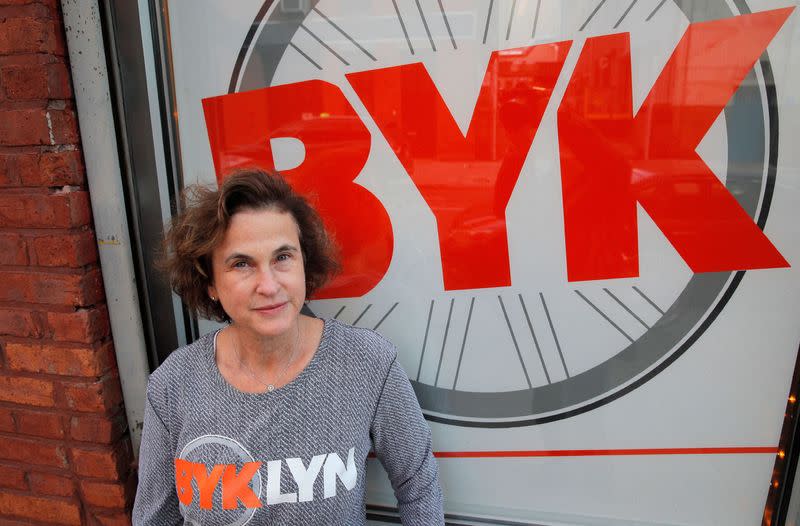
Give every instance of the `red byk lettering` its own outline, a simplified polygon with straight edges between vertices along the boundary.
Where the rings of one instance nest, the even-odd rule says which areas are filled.
[[[694,150],[793,9],[787,8],[690,25],[637,114],[633,117],[629,35],[619,34],[587,39],[558,111],[558,122],[568,281],[633,277],[638,275],[636,206],[639,202],[695,273],[781,267],[789,265]],[[454,290],[511,285],[505,210],[571,42],[559,42],[492,53],[466,136],[460,130],[423,64],[412,64],[346,75],[348,79],[436,217],[445,290]],[[218,177],[236,167],[257,165],[272,170],[271,138],[296,137],[306,146],[306,158],[298,167],[284,172],[294,187],[314,201],[340,244],[344,273],[317,296],[321,298],[360,296],[375,286],[385,274],[392,256],[393,235],[390,220],[378,199],[353,181],[366,162],[370,147],[369,133],[337,86],[316,80],[211,98],[203,101],[211,148]],[[465,163],[483,167],[479,177],[464,171]],[[600,74],[597,69],[602,63],[610,74]]]
[[[495,52],[491,55],[466,136],[460,129],[424,65],[418,63],[349,74],[347,78],[396,154],[436,218],[445,290],[507,286],[511,283],[505,213],[508,202],[571,44],[566,41]],[[477,178],[465,172],[464,165],[484,166],[485,171]],[[403,86],[409,89],[387,89],[387,86]]]
[[[192,505],[194,494],[192,483],[194,479],[199,497],[199,507],[203,509],[213,509],[213,496],[221,480],[222,502],[224,509],[237,509],[240,501],[245,508],[260,508],[262,503],[250,487],[250,483],[261,466],[260,462],[245,462],[238,473],[236,465],[230,464],[214,464],[209,472],[205,463],[194,463],[178,458],[175,462],[175,471],[176,489],[179,500],[184,506]]]
[[[632,111],[630,45],[628,33],[590,38],[586,40],[558,112],[558,121],[568,276],[569,281],[638,277],[637,205],[638,201],[694,272],[730,271],[744,269],[787,267],[787,262],[697,154],[697,146],[793,9],[787,8],[690,25],[634,118]],[[598,74],[598,64],[603,64],[607,74]]]
[[[182,504],[187,506],[190,505],[193,499],[193,491],[191,482],[193,477],[193,463],[176,457],[175,462],[175,470],[176,490],[179,500]]]
[[[199,463],[193,464],[193,474],[197,487],[199,495],[199,506],[204,509],[213,509],[213,495],[225,467],[224,465],[214,465],[209,473],[205,464]]]
[[[259,508],[263,505],[257,496],[250,487],[250,482],[261,466],[261,462],[247,462],[242,467],[238,474],[237,474],[235,465],[227,465],[222,477],[223,485],[223,509],[233,509],[237,508],[240,501],[247,508]]]

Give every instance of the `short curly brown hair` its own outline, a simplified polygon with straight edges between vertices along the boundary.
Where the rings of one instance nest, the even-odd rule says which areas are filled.
[[[233,215],[242,210],[276,209],[291,214],[299,227],[299,239],[303,256],[306,286],[306,298],[310,297],[332,277],[339,268],[334,244],[319,215],[303,197],[294,192],[281,175],[256,169],[238,170],[226,177],[218,188],[200,185],[189,186],[182,195],[182,208],[165,233],[162,259],[159,265],[167,274],[173,291],[180,296],[189,309],[204,317],[221,321],[230,320],[219,302],[212,301],[207,294],[208,286],[213,284],[212,251],[222,242]]]

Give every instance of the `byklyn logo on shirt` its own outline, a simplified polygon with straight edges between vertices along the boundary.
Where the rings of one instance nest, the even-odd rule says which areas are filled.
[[[247,510],[245,522],[240,522],[244,517],[240,517],[235,524],[244,524],[261,506],[274,504],[303,502],[336,496],[338,488],[337,478],[347,491],[352,490],[356,483],[358,474],[355,462],[353,446],[349,449],[346,462],[335,452],[314,455],[307,463],[298,457],[263,462],[255,460],[243,446],[231,438],[218,435],[205,435],[187,443],[175,461],[175,478],[177,494],[182,507],[188,507],[195,503],[202,509],[213,510],[215,506],[213,498],[218,487],[221,491],[221,498],[217,503],[224,510],[232,510],[242,507]],[[190,454],[202,446],[212,444],[224,447],[234,453],[240,461],[236,464],[209,464],[187,460]],[[294,480],[296,491],[282,492],[280,479],[285,464]],[[323,494],[315,496],[313,487],[321,472],[323,480]],[[264,464],[266,468],[266,490],[262,496],[262,471]]]

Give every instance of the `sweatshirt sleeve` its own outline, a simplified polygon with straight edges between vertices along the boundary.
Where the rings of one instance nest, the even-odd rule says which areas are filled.
[[[167,525],[177,525],[183,522],[176,491],[173,453],[170,447],[171,441],[168,429],[152,405],[149,391],[146,400],[139,460],[138,486],[132,516],[132,526]]]
[[[423,416],[416,397],[405,372],[395,360],[391,365],[374,415],[371,430],[375,453],[387,472],[396,496],[402,524],[406,526],[429,526],[444,525],[443,498],[439,480],[438,467],[432,452],[431,432]]]

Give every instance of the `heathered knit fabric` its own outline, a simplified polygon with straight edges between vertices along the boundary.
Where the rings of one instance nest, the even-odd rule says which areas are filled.
[[[389,475],[404,525],[434,526],[444,524],[442,498],[436,462],[432,454],[430,432],[406,375],[397,362],[393,345],[373,331],[351,327],[332,320],[325,320],[321,343],[310,363],[292,382],[272,392],[252,394],[238,391],[222,377],[215,363],[215,332],[177,350],[150,376],[139,462],[139,486],[133,512],[133,525],[207,524],[290,525],[365,525],[365,479],[367,456],[372,446]]]

